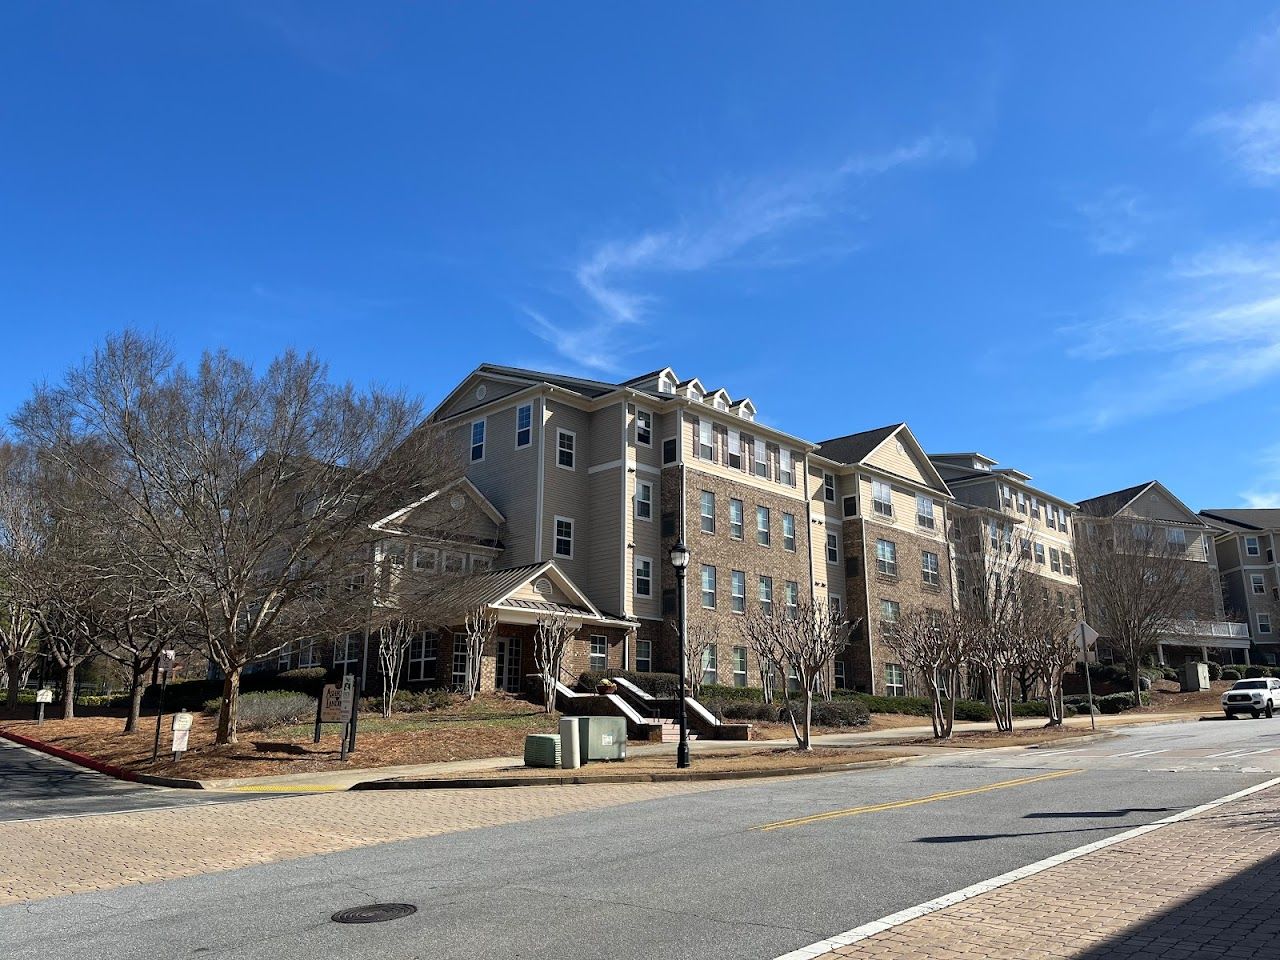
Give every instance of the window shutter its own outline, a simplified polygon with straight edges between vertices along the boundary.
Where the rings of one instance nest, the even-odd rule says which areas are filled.
[[[664,616],[677,614],[677,604],[676,591],[673,589],[664,589],[662,593],[662,612]]]
[[[661,535],[665,537],[675,536],[676,532],[675,514],[672,512],[663,512],[661,519]]]
[[[857,556],[852,556],[847,558],[846,563],[846,576],[859,576],[859,562],[860,558]]]

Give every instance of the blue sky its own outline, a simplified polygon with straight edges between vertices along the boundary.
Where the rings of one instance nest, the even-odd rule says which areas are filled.
[[[1194,508],[1280,501],[1280,15],[1271,5],[1243,3],[600,4],[14,3],[0,13],[0,412],[12,411],[36,379],[55,376],[108,332],[129,325],[165,333],[185,355],[220,346],[263,360],[288,345],[317,351],[338,377],[407,387],[431,406],[465,373],[484,360],[614,378],[662,366],[754,399],[764,420],[814,440],[906,419],[929,450],[980,450],[1075,500],[1157,476]]]

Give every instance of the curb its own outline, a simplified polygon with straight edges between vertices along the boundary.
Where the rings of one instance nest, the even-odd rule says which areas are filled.
[[[348,790],[474,789],[537,786],[565,786],[599,784],[684,782],[747,780],[854,771],[862,769],[893,766],[916,760],[917,755],[815,767],[781,768],[766,770],[665,772],[642,774],[608,774],[596,776],[566,775],[549,775],[533,777],[509,777],[400,780],[372,780],[355,783]]]
[[[0,736],[20,745],[55,757],[123,781],[180,789],[205,789],[204,784],[198,780],[155,776],[133,771],[33,738],[7,730],[1,730]]]

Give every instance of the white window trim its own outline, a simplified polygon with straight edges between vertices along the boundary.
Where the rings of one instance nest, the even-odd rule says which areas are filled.
[[[553,558],[567,559],[571,560],[574,558],[576,534],[576,519],[558,515],[553,517],[553,533],[552,554]],[[570,526],[569,544],[570,548],[569,554],[562,554],[557,551],[557,542],[559,538],[557,532],[558,524],[562,521],[567,522]]]
[[[730,583],[730,614],[745,615],[746,611],[747,595],[747,576],[745,571],[735,570],[731,570]],[[741,575],[742,594],[734,594],[735,585],[735,575]],[[735,603],[737,599],[741,599],[743,609],[739,610],[734,609]]]
[[[834,474],[824,471],[823,474],[823,495],[824,501],[833,504],[837,502],[836,480]]]
[[[637,481],[635,494],[633,495],[634,505],[634,515],[636,520],[644,522],[652,522],[653,516],[653,484],[646,481]],[[648,517],[639,515],[639,506],[641,502],[647,502],[649,513]],[[648,488],[649,494],[648,501],[642,501],[639,495],[641,487]]]
[[[487,417],[471,421],[468,428],[469,432],[468,434],[469,446],[468,451],[469,463],[481,463],[485,462],[487,455],[488,438],[487,421]],[[473,457],[476,444],[474,442],[474,428],[476,424],[482,424],[483,439],[479,445],[481,450],[481,456],[478,458]]]
[[[514,449],[519,450],[532,448],[533,444],[533,426],[534,422],[533,413],[533,403],[517,405],[515,412]],[[520,429],[519,425],[520,411],[527,408],[530,414],[529,423],[529,438],[527,442],[522,445],[519,441]]]
[[[840,561],[840,548],[838,535],[828,532],[826,538],[825,550],[827,563],[833,565],[838,565]],[[834,560],[832,555],[834,551]]]
[[[576,442],[576,433],[562,428],[557,428],[556,435],[556,443],[555,452],[556,466],[561,469],[571,472],[576,472],[577,454],[578,450]],[[560,462],[560,441],[563,436],[571,437],[573,442],[572,451],[572,457],[573,461],[572,465],[566,466]]]
[[[647,448],[652,449],[654,436],[653,412],[637,406],[635,416],[634,433],[636,445]],[[647,442],[640,440],[640,434],[639,423],[641,414],[647,415],[649,422],[649,441]]]
[[[643,556],[636,556],[634,559],[633,572],[633,591],[637,597],[651,598],[653,595],[653,586],[654,566],[652,558]],[[639,574],[642,561],[648,563],[648,593],[640,593],[639,586],[640,579]]]
[[[679,463],[680,461],[680,448],[678,436],[672,436],[663,438],[662,443],[662,465],[666,466]],[[675,452],[673,458],[669,461],[665,459],[665,450],[668,443],[675,443]]]

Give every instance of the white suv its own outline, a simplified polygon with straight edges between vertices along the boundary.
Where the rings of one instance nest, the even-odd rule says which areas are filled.
[[[1238,680],[1233,687],[1222,695],[1221,702],[1225,714],[1229,718],[1238,713],[1249,713],[1255,719],[1262,715],[1272,717],[1276,711],[1280,709],[1280,679],[1257,678]]]

